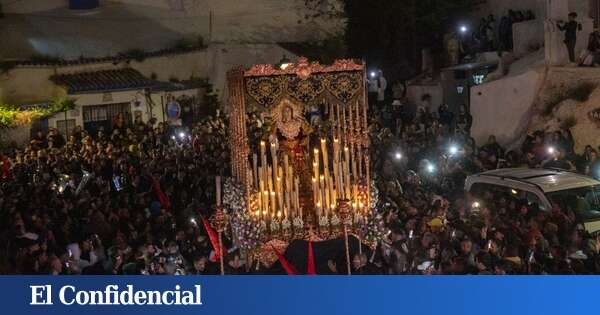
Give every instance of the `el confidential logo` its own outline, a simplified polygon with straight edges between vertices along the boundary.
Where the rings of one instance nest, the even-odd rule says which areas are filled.
[[[78,290],[75,286],[69,285],[64,285],[58,291],[58,301],[63,305],[202,305],[201,285],[194,285],[192,290],[183,290],[180,285],[175,285],[174,290],[136,290],[133,285],[126,285],[123,289],[117,285],[108,285],[102,290]],[[31,300],[30,305],[53,305],[55,298],[52,285],[30,285],[31,291]]]

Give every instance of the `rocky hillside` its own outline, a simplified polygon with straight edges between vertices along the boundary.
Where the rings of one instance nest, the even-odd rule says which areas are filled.
[[[600,69],[594,68],[555,68],[550,69],[540,94],[535,102],[534,110],[529,124],[528,131],[543,130],[550,132],[562,128],[570,128],[576,140],[576,150],[580,152],[589,144],[595,147],[600,146]]]

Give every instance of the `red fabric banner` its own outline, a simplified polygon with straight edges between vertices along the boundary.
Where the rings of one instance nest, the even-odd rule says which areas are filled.
[[[158,181],[154,176],[150,176],[150,177],[152,181],[152,185],[155,192],[159,199],[159,201],[162,207],[170,211],[171,209],[171,205],[168,197],[162,190]]]
[[[218,261],[220,258],[221,252],[222,251],[218,250],[219,246],[218,236],[217,232],[213,229],[207,219],[203,218],[202,217],[202,221],[205,228],[207,232],[208,236],[213,248],[215,253],[213,257],[213,261]]]
[[[308,248],[307,267],[307,274],[310,275],[316,275],[315,263],[314,258],[312,245],[312,241],[309,241],[308,244]]]
[[[3,180],[7,180],[10,179],[10,162],[6,156],[3,156],[2,159],[3,164],[2,167],[2,178]]]
[[[297,275],[298,273],[297,269],[274,247],[273,246],[273,250],[277,256],[279,261],[288,275]]]

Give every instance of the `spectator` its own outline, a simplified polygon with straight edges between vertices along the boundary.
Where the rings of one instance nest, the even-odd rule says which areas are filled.
[[[568,53],[570,62],[573,63],[575,62],[575,48],[577,40],[577,32],[582,30],[582,25],[576,21],[577,13],[571,12],[568,16],[568,22],[566,23],[562,21],[557,22],[558,27],[561,31],[565,32],[565,37],[564,42],[566,46]]]

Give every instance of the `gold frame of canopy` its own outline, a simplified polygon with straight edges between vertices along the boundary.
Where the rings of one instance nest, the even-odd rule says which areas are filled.
[[[317,215],[331,216],[334,210],[339,210],[341,204],[348,204],[354,209],[354,213],[366,214],[370,204],[370,179],[368,123],[367,114],[368,109],[366,71],[364,63],[349,59],[336,60],[332,65],[322,65],[317,62],[311,62],[302,57],[295,63],[279,68],[269,64],[254,65],[248,69],[234,68],[227,73],[228,98],[231,162],[232,176],[246,188],[246,205],[251,215],[256,199],[268,208],[272,204],[281,211],[276,212],[280,218],[282,209],[287,220],[289,210],[302,218],[302,208],[308,205],[300,206],[280,191],[279,180],[292,183],[291,196],[297,200],[300,193],[296,177],[294,190],[294,179],[287,179],[288,155],[285,156],[285,166],[277,165],[278,157],[273,148],[275,144],[271,143],[271,156],[274,165],[265,166],[266,156],[265,151],[269,152],[269,146],[261,139],[260,143],[250,144],[248,134],[247,108],[250,104],[265,111],[271,111],[283,102],[287,102],[292,106],[300,106],[306,109],[312,101],[326,94],[332,101],[325,102],[329,119],[330,127],[326,134],[319,135],[321,142],[308,150],[308,156],[313,162],[310,173],[313,183],[313,201],[317,200],[320,191],[326,190],[327,205],[319,203]],[[269,187],[270,194],[265,191],[265,199],[261,198],[262,191],[258,191],[258,197],[251,196],[254,187],[258,186],[257,159],[264,168],[259,173],[273,180],[263,183]],[[338,226],[346,228],[347,222],[352,225],[352,220],[344,211],[334,211],[342,219],[338,221]],[[278,195],[279,203],[270,199],[276,191]],[[328,149],[331,145],[331,158],[330,163]],[[257,216],[262,218],[262,212],[258,211]],[[321,186],[319,191],[319,181],[324,181]],[[260,158],[256,157],[260,148]],[[296,237],[307,236],[296,234]]]

